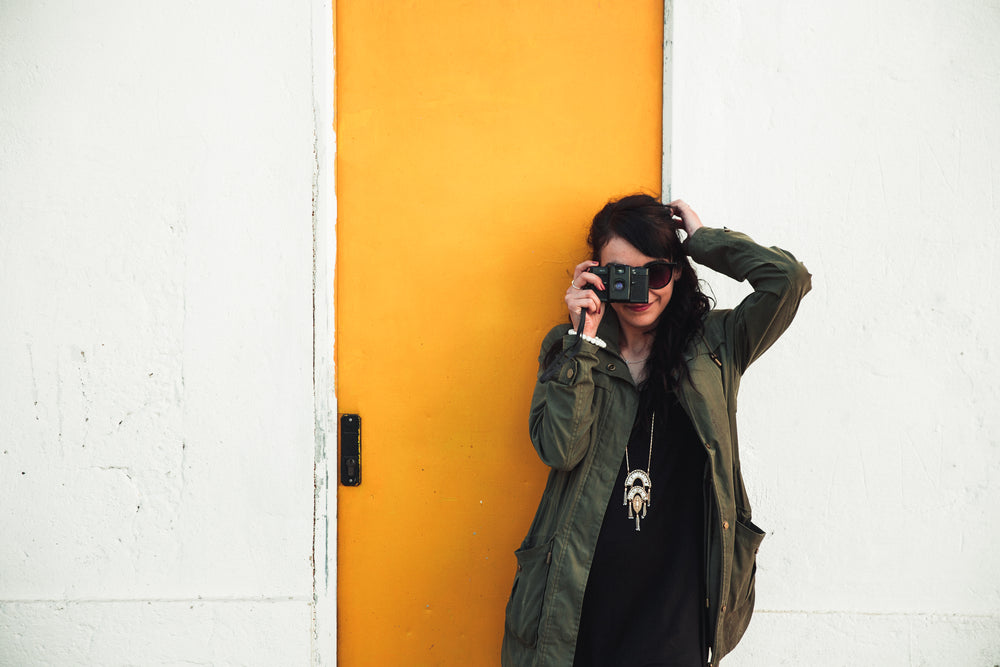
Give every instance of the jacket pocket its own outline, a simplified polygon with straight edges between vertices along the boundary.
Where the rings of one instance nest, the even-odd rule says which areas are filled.
[[[538,638],[538,630],[552,555],[552,539],[528,548],[523,547],[515,552],[517,563],[517,569],[506,611],[506,628],[518,641],[528,647],[534,647]]]
[[[751,522],[737,521],[733,561],[727,605],[727,610],[723,617],[724,644],[727,652],[737,645],[748,626],[754,608],[755,591],[756,555],[765,534],[762,530]]]

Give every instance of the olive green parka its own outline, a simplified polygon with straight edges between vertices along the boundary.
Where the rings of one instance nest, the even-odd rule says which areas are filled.
[[[608,344],[605,349],[581,340],[577,354],[563,358],[557,374],[535,385],[529,420],[530,438],[541,460],[552,469],[529,532],[516,553],[517,570],[507,608],[501,663],[507,667],[572,666],[585,588],[605,510],[638,409],[638,390],[620,354],[618,322],[613,309],[608,308],[597,333]],[[811,289],[811,277],[805,267],[786,251],[759,246],[746,235],[728,230],[702,227],[685,241],[686,253],[696,262],[739,281],[748,280],[755,290],[732,310],[712,310],[705,319],[704,332],[684,354],[689,373],[676,392],[707,454],[705,478],[707,627],[712,667],[738,643],[749,622],[754,603],[755,556],[765,533],[751,522],[751,511],[740,468],[736,421],[737,394],[742,373],[787,329],[803,296]],[[567,351],[578,341],[563,324],[550,331],[543,342],[539,362],[559,340]]]

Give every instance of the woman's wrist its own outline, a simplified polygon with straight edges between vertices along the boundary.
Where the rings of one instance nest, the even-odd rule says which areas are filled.
[[[573,335],[579,336],[583,340],[592,344],[600,348],[607,348],[607,343],[600,338],[596,336],[591,336],[586,334],[580,333],[578,334],[574,329],[570,329],[567,333],[572,336]]]

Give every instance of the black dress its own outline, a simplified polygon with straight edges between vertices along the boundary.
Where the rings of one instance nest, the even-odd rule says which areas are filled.
[[[651,484],[650,504],[638,530],[623,501],[626,471],[624,451],[621,468],[606,509],[586,589],[574,661],[574,667],[697,667],[708,663],[704,626],[705,607],[703,482],[706,458],[690,420],[673,394],[657,407],[650,459],[650,402],[644,388],[640,398],[640,408],[628,445],[630,468],[646,470],[648,461]]]

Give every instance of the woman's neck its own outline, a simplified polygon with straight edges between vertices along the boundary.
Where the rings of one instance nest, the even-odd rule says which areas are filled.
[[[651,350],[654,338],[648,331],[636,329],[622,325],[620,339],[620,350],[623,357],[629,361],[633,361],[646,358]]]
[[[647,378],[647,362],[653,345],[653,336],[644,331],[622,327],[620,339],[620,352],[634,381],[638,385]]]

